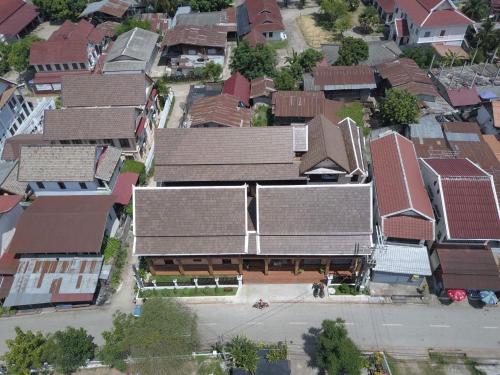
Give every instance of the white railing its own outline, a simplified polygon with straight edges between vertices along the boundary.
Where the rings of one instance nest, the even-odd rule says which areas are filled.
[[[30,114],[21,125],[17,130],[16,135],[20,134],[24,134],[31,133],[38,125],[42,125],[43,116],[45,110],[50,109],[55,109],[55,103],[54,99],[50,98],[44,98],[37,103],[36,106]],[[42,128],[39,128],[40,132],[41,132]]]
[[[165,99],[165,102],[164,107],[160,115],[160,121],[158,127],[159,128],[164,128],[166,124],[170,110],[171,105],[172,105],[174,94],[172,90],[170,90],[170,91]]]

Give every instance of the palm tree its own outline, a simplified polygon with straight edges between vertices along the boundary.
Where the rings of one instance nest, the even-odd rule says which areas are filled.
[[[482,48],[485,54],[492,54],[499,48],[500,44],[500,29],[495,30],[495,24],[491,19],[487,19],[482,25],[476,35],[478,47]]]
[[[489,4],[484,0],[467,0],[462,9],[462,12],[470,18],[476,21],[480,21],[488,16],[490,12]]]

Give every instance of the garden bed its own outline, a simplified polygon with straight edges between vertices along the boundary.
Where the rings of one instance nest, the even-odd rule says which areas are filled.
[[[193,288],[171,289],[165,289],[143,290],[139,291],[139,297],[142,298],[169,297],[195,297],[218,296],[234,296],[239,288],[226,287],[224,288],[206,288]]]

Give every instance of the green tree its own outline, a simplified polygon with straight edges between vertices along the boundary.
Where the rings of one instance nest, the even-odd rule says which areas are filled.
[[[368,47],[367,43],[363,40],[358,38],[351,37],[347,37],[342,39],[340,48],[339,49],[339,57],[335,65],[346,66],[357,65],[362,61],[368,59]]]
[[[219,80],[222,73],[223,69],[222,65],[212,62],[214,61],[209,61],[202,69],[203,74],[209,81],[214,82],[218,81]]]
[[[467,0],[461,9],[464,14],[475,21],[480,21],[484,19],[489,16],[490,10],[489,3],[485,0]]]
[[[420,45],[417,47],[413,47],[405,48],[400,57],[404,57],[409,58],[415,61],[420,68],[425,69],[429,69],[435,51],[433,47],[429,45],[425,45],[421,46]]]
[[[264,127],[269,125],[270,121],[271,113],[271,108],[266,105],[259,105],[254,109],[254,114],[252,118],[252,125],[255,127]]]
[[[352,12],[358,9],[359,5],[360,5],[360,1],[358,0],[346,0],[348,8],[348,10]]]
[[[112,330],[103,332],[102,335],[104,339],[105,343],[97,352],[97,357],[105,364],[114,367],[121,371],[126,371],[126,365],[125,360],[129,354],[129,350],[127,342],[128,338],[128,331],[133,323],[133,316],[118,311],[114,316]]]
[[[281,90],[288,91],[297,89],[297,81],[289,67],[285,67],[278,71],[277,71],[274,77],[274,82],[276,90]]]
[[[325,19],[326,26],[330,29],[334,28],[334,24],[337,19],[348,15],[348,8],[347,3],[343,0],[322,0],[320,7],[322,13]]]
[[[335,375],[339,374],[348,375],[357,375],[361,374],[361,369],[363,368],[364,362],[358,349],[349,337],[343,320],[339,318],[335,321],[329,320],[323,320],[321,332],[316,341],[316,361],[320,369],[326,370],[329,375]]]
[[[253,374],[256,372],[259,359],[257,352],[258,348],[256,344],[246,337],[244,336],[235,336],[226,346],[226,351],[231,354],[231,357],[233,362],[233,366],[238,368],[242,368]]]
[[[6,363],[7,368],[9,373],[20,375],[29,375],[31,369],[39,369],[42,364],[43,353],[46,340],[43,334],[37,330],[36,334],[29,330],[25,332],[18,327],[15,327],[16,337],[13,339],[6,340],[8,351],[4,354],[3,359]]]
[[[482,49],[485,55],[492,55],[500,46],[500,29],[495,29],[495,24],[491,18],[488,18],[482,25],[478,31],[476,36],[477,40],[477,46]]]
[[[147,20],[141,20],[133,18],[128,18],[122,23],[118,26],[116,30],[116,34],[117,36],[122,34],[135,28],[139,28],[150,31],[151,29],[151,25],[149,21]]]
[[[33,42],[41,40],[41,39],[33,35],[29,35],[15,42],[8,47],[7,64],[18,72],[24,72],[28,68],[29,64],[29,55],[31,46]]]
[[[252,48],[246,41],[242,41],[233,52],[230,67],[232,73],[238,71],[249,80],[264,76],[274,76],[276,61],[276,55],[273,49],[267,45],[263,44],[257,44],[255,48]]]
[[[166,13],[170,16],[174,16],[177,9],[181,3],[181,1],[179,0],[146,0],[146,6],[148,6],[152,7],[154,12],[161,13]]]
[[[418,99],[406,90],[396,89],[389,89],[386,94],[386,96],[382,103],[380,110],[383,118],[387,123],[394,124],[407,124],[414,123],[419,117]]]
[[[322,60],[324,57],[323,53],[314,49],[310,48],[308,48],[301,53],[298,59],[298,63],[302,68],[304,72],[311,72],[318,62]]]
[[[359,16],[358,18],[361,30],[363,33],[368,34],[372,33],[374,28],[379,22],[379,16],[376,9],[372,6],[367,6]]]
[[[230,6],[233,0],[190,0],[189,4],[194,11],[202,12],[206,12],[217,11],[224,9]]]
[[[57,331],[53,334],[48,336],[48,339],[44,347],[44,358],[51,364],[53,364],[58,371],[64,374],[70,374],[75,371],[81,366],[85,365],[86,361],[94,358],[94,354],[96,346],[93,341],[93,336],[89,335],[84,328],[78,328],[68,327],[63,331]]]
[[[352,25],[350,16],[346,14],[346,16],[339,17],[335,20],[334,25],[334,30],[338,35],[339,39],[343,39],[343,33],[349,29],[350,29]]]
[[[85,0],[34,0],[34,4],[39,7],[43,16],[53,21],[63,21],[69,19],[76,20],[81,13],[85,8],[87,1]]]

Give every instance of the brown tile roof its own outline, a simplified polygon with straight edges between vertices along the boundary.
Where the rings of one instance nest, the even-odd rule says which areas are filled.
[[[382,233],[387,237],[434,240],[433,230],[434,216],[430,201],[422,178],[413,143],[396,132],[392,132],[370,142],[374,183],[378,209],[379,213],[382,218]],[[410,215],[419,214],[419,219],[401,215],[405,213]]]
[[[0,98],[0,109],[4,107],[10,98],[13,96],[17,89],[17,85],[13,84],[10,82],[6,80],[1,80],[4,81],[3,83],[7,84],[8,87],[1,93]]]
[[[274,31],[281,31],[285,29],[282,19],[281,12],[276,0],[247,0],[245,3],[247,10],[250,23],[251,29],[259,32]]]
[[[437,174],[443,177],[488,177],[488,175],[475,164],[470,161],[466,159],[448,159],[430,158],[424,160]]]
[[[29,3],[21,0],[3,0],[1,3],[2,11],[0,17],[0,34],[10,36],[14,36],[20,32],[34,20],[38,17],[39,13],[38,8]]]
[[[19,158],[21,146],[26,145],[41,145],[49,143],[43,140],[43,134],[20,134],[9,138],[5,142],[2,154],[2,160],[15,160]]]
[[[62,254],[73,253],[100,253],[102,241],[109,211],[114,202],[114,196],[80,196],[38,197],[25,211],[20,219],[15,233],[10,245],[10,251],[23,254],[44,253],[58,253]]]
[[[91,32],[88,37],[89,41],[95,44],[100,44],[106,37],[111,38],[115,36],[119,23],[110,21],[106,21],[97,25]]]
[[[340,119],[337,114],[344,104],[343,102],[328,100],[324,97],[324,93],[321,91],[277,91],[272,94],[272,110],[274,115],[280,117],[300,117],[311,118],[311,119],[317,115],[323,114],[327,119],[334,123],[338,123]]]
[[[226,253],[241,254],[245,252],[246,220],[247,216],[246,197],[246,185],[237,187],[151,188],[134,188],[134,229],[136,237],[135,254],[160,254],[164,255],[183,254],[222,254]]]
[[[438,247],[437,252],[443,273],[442,278],[445,289],[454,289],[491,290],[496,291],[500,290],[500,280],[497,266],[491,250],[486,248],[482,249],[452,248],[444,248]]]
[[[213,26],[177,26],[169,30],[163,41],[162,46],[166,46],[169,47],[182,44],[191,45],[213,47],[225,47],[227,33],[223,27]]]
[[[63,107],[101,107],[134,106],[139,107],[145,105],[147,99],[146,94],[146,87],[151,83],[145,74],[93,74],[89,76],[75,75],[62,77],[62,83],[61,98]]]
[[[459,89],[446,89],[446,91],[450,104],[455,107],[477,105],[481,103],[481,99],[479,97],[475,88],[463,88]]]
[[[257,195],[257,228],[260,244],[260,254],[285,254],[289,252],[301,251],[311,254],[365,254],[370,252],[371,236],[372,231],[371,214],[372,207],[371,198],[371,185],[313,185],[291,186],[265,186],[258,186]]]
[[[271,96],[272,92],[276,91],[273,79],[268,77],[262,77],[251,80],[251,85],[250,98],[255,98],[263,96]]]
[[[69,63],[73,62],[78,63],[85,63],[88,61],[87,46],[87,41],[81,40],[64,40],[62,41],[41,41],[35,42],[31,45],[29,61],[30,65],[64,63]]]
[[[224,83],[223,88],[223,93],[232,95],[239,99],[245,106],[249,107],[250,91],[250,81],[245,78],[241,73],[237,71],[230,76]]]
[[[257,30],[252,30],[244,36],[243,39],[249,43],[249,45],[255,48],[257,44],[265,44],[266,40],[262,33],[263,32],[255,31]]]
[[[192,105],[188,114],[191,120],[191,127],[203,126],[205,124],[214,123],[220,126],[233,127],[249,127],[251,123],[251,114],[249,110],[245,108],[241,108],[239,105],[240,100],[232,95],[228,94],[219,94],[221,95],[201,98],[195,101]]]
[[[83,19],[76,23],[67,20],[55,31],[52,34],[47,41],[56,41],[75,40],[79,40],[88,41],[89,34],[94,30],[94,26],[86,20]]]
[[[51,110],[45,112],[44,131],[43,135],[45,140],[49,141],[68,140],[81,140],[135,138],[134,132],[136,124],[137,114],[135,108],[65,108],[67,109]]]
[[[314,84],[320,90],[333,89],[331,88],[325,88],[325,86],[331,86],[338,90],[343,89],[342,86],[361,88],[376,88],[374,73],[370,67],[365,65],[359,65],[355,66],[338,66],[314,67],[312,74],[314,78]]]
[[[482,135],[482,138],[491,150],[497,159],[498,162],[500,162],[500,136],[490,135]]]
[[[158,129],[155,133],[155,181],[257,181],[281,179],[286,180],[299,179],[298,166],[293,163],[293,137],[292,128],[286,127],[271,127],[267,128],[207,128],[175,129]]]
[[[95,177],[100,179],[104,181],[110,181],[120,160],[121,156],[121,149],[111,146],[107,146],[103,148],[96,165],[95,173]]]

